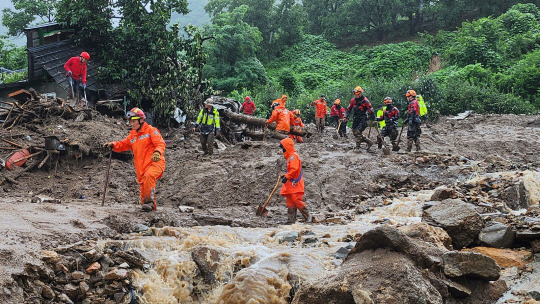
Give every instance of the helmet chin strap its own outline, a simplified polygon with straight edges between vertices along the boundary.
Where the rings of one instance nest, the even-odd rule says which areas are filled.
[[[144,123],[144,121],[140,119],[139,120],[139,128],[135,131],[139,132],[142,127]]]

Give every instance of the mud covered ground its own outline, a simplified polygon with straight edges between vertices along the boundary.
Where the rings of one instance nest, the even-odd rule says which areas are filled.
[[[54,157],[41,168],[22,173],[24,167],[0,171],[0,232],[0,299],[4,303],[21,303],[20,289],[11,275],[22,273],[27,263],[40,263],[41,251],[82,240],[110,238],[122,238],[122,234],[132,232],[134,223],[158,227],[171,226],[228,225],[234,227],[270,227],[285,223],[286,213],[284,200],[277,194],[271,199],[269,217],[263,218],[254,215],[258,205],[265,201],[275,184],[277,176],[285,170],[285,162],[277,140],[269,138],[266,142],[248,141],[231,146],[220,143],[216,154],[211,157],[203,156],[196,134],[179,129],[162,130],[163,137],[171,141],[165,152],[167,167],[163,177],[158,184],[158,212],[142,213],[137,205],[138,193],[132,161],[129,153],[113,154],[109,188],[104,207],[101,202],[108,161],[107,152],[100,146],[105,142],[125,138],[129,129],[121,119],[105,117],[96,112],[87,112],[85,120],[77,122],[52,116],[38,124],[19,125],[9,132],[1,129],[0,136],[24,146],[43,146],[43,136],[54,135],[68,144],[69,153]],[[462,121],[444,117],[437,122],[423,125],[422,152],[406,154],[404,135],[399,153],[386,156],[374,146],[370,152],[353,150],[354,142],[350,129],[346,139],[334,139],[335,128],[327,127],[324,134],[315,134],[297,147],[303,164],[306,191],[305,200],[318,220],[332,219],[337,215],[364,212],[382,205],[391,197],[406,196],[408,192],[435,188],[442,185],[450,186],[478,174],[511,170],[537,170],[540,159],[537,147],[540,142],[540,118],[536,116],[494,115],[472,115]],[[32,203],[36,195],[51,198],[50,202]],[[193,212],[182,212],[179,206],[194,207]],[[1,157],[5,159],[9,151],[0,149]],[[27,166],[42,159],[29,159]],[[2,141],[1,147],[10,146]],[[370,138],[375,139],[374,129]]]

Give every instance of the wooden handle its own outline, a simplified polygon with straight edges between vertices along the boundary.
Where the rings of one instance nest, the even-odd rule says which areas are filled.
[[[279,185],[279,183],[281,179],[282,175],[279,175],[278,178],[277,182],[270,195],[267,200],[263,206],[263,208],[267,208],[266,207],[274,193],[275,193],[276,190]]]

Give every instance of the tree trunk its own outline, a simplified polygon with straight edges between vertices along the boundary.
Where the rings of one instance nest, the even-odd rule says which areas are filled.
[[[264,128],[267,119],[246,115],[237,113],[233,113],[233,112],[229,110],[223,111],[223,115],[228,117],[232,121],[237,123],[241,123],[263,128]],[[290,134],[304,137],[308,137],[311,135],[305,128],[301,128],[296,126],[291,126],[290,130]],[[275,130],[276,126],[275,122],[268,125],[268,130]]]

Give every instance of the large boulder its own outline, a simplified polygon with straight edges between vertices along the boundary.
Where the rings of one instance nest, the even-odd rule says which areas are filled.
[[[425,242],[431,243],[437,246],[444,251],[451,249],[452,239],[445,230],[439,227],[435,227],[424,223],[416,223],[411,225],[402,226],[398,228],[399,230],[409,237],[415,239],[419,239]]]
[[[459,249],[473,244],[484,225],[484,221],[476,211],[473,205],[469,204],[457,199],[446,199],[424,210],[422,217],[422,221],[434,226],[443,228],[451,237],[454,247]]]
[[[481,244],[489,247],[502,248],[510,248],[516,237],[516,233],[508,226],[498,222],[492,224],[485,227],[479,234],[478,238]]]
[[[191,253],[192,259],[196,264],[204,279],[208,283],[215,283],[215,274],[221,261],[223,254],[219,251],[215,249],[203,246],[194,249]]]
[[[498,280],[500,276],[500,268],[493,259],[485,255],[476,252],[468,251],[470,252],[453,251],[451,252],[447,252],[443,255],[444,265],[444,275],[450,278],[468,278],[492,281]]]

